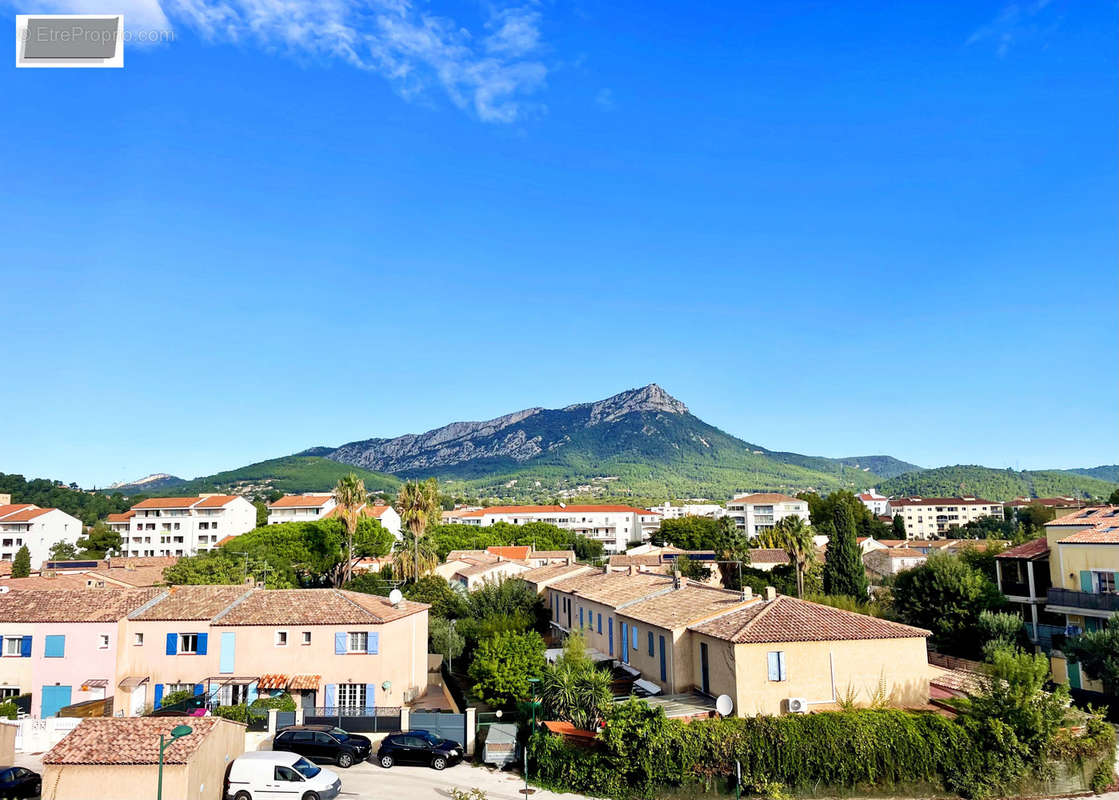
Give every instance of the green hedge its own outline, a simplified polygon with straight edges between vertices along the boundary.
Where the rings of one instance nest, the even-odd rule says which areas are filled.
[[[916,713],[897,710],[836,712],[789,716],[721,719],[686,723],[666,719],[663,713],[638,700],[617,706],[595,749],[569,745],[561,738],[538,732],[531,740],[530,753],[535,762],[533,772],[544,784],[556,789],[614,797],[651,797],[664,789],[710,779],[725,779],[734,775],[735,759],[741,762],[743,786],[758,793],[776,784],[795,790],[818,787],[884,787],[923,784],[968,797],[982,797],[1006,792],[1030,772],[1035,760],[1007,725],[997,720],[951,719],[932,713]],[[1114,731],[1106,724],[1092,720],[1089,738],[1083,740],[1077,756],[1107,756],[1114,746]]]

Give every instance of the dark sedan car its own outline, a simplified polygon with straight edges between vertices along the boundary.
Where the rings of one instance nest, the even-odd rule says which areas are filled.
[[[459,743],[446,739],[442,739],[426,731],[415,730],[386,737],[382,742],[376,758],[382,767],[389,768],[396,764],[407,764],[428,766],[441,771],[447,767],[461,762],[463,758],[463,748]]]
[[[372,752],[371,740],[364,736],[349,733],[339,728],[326,725],[306,725],[289,727],[277,734],[273,742],[273,750],[294,752],[314,761],[327,761],[335,763],[342,768],[349,768],[352,764],[367,760]]]
[[[40,796],[41,784],[41,778],[39,774],[22,767],[0,767],[0,798],[31,798]]]

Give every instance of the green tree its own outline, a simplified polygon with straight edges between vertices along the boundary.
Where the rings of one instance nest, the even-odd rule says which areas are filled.
[[[354,539],[357,532],[359,511],[368,501],[368,495],[363,482],[355,473],[351,472],[339,479],[333,491],[333,497],[339,510],[339,514],[345,525],[347,546],[345,563],[335,585],[340,586],[351,578],[354,555]]]
[[[409,600],[426,603],[432,606],[431,613],[436,616],[448,619],[457,618],[466,615],[466,601],[461,593],[452,588],[448,582],[438,575],[427,575],[405,586],[404,593]]]
[[[824,591],[828,594],[848,595],[862,602],[867,596],[868,583],[855,531],[854,515],[850,504],[841,502],[833,505],[833,534],[828,544],[823,574]]]
[[[1003,650],[1019,648],[1025,634],[1023,620],[1015,614],[1006,612],[982,611],[978,619],[978,628],[983,640],[983,653],[988,660],[993,661],[995,653]]]
[[[905,522],[901,514],[895,514],[892,521],[892,533],[894,539],[905,540],[908,538]]]
[[[85,535],[77,540],[77,546],[83,557],[102,559],[107,553],[120,553],[121,541],[120,533],[109,528],[105,522],[99,521],[89,529]]]
[[[1088,677],[1102,682],[1104,690],[1108,695],[1114,696],[1119,695],[1119,619],[1113,616],[1102,629],[1095,631],[1087,631],[1067,639],[1062,649],[1070,661],[1080,664]]]
[[[469,675],[474,681],[474,689],[484,701],[493,705],[507,706],[518,700],[528,699],[530,692],[529,677],[541,677],[545,667],[545,644],[543,638],[534,631],[523,633],[508,631],[498,633],[481,641],[476,650],[469,669]]]
[[[1044,687],[1049,678],[1049,660],[1044,654],[1023,653],[1007,648],[994,651],[980,692],[966,705],[969,714],[979,719],[996,719],[1009,726],[1034,760],[1043,756],[1066,716],[1069,699],[1067,686],[1058,686],[1054,692],[1045,692]]]
[[[429,541],[410,530],[405,530],[396,545],[396,552],[394,560],[394,568],[397,574],[403,579],[415,582],[421,579],[431,572],[439,562],[437,554]]]
[[[983,611],[999,610],[1006,600],[988,578],[956,556],[941,553],[931,555],[925,564],[902,572],[897,576],[893,589],[894,608],[902,622],[932,630],[934,643],[944,652],[969,657],[980,656],[982,639],[978,620]]]
[[[453,665],[454,659],[458,658],[462,653],[465,647],[465,639],[462,634],[457,631],[455,620],[450,620],[437,616],[432,616],[429,622],[429,632],[430,652],[443,655],[447,660],[449,670]]]
[[[816,549],[813,530],[799,516],[793,515],[782,519],[770,529],[759,536],[759,546],[782,548],[787,555],[796,575],[796,590],[798,598],[804,596],[804,581],[805,575],[815,556]]]
[[[546,667],[541,679],[540,694],[545,718],[567,721],[584,730],[591,729],[598,720],[602,719],[613,704],[610,672],[599,668],[585,655],[586,645],[583,635],[575,631],[565,641],[563,651],[555,663]]]
[[[22,545],[17,552],[14,558],[12,566],[11,575],[14,578],[21,578],[30,576],[31,567],[30,554],[28,546]]]
[[[401,517],[402,522],[411,533],[413,553],[411,564],[411,579],[417,580],[434,566],[430,559],[421,555],[420,544],[429,523],[433,518],[437,519],[437,515],[441,508],[437,481],[433,477],[421,482],[408,480],[400,489],[397,500],[397,510]]]
[[[1119,505],[1119,488],[1116,488],[1108,497],[1106,501],[1107,505]]]
[[[73,560],[78,558],[80,554],[78,549],[73,543],[63,540],[54,543],[49,549],[48,554],[48,560],[57,561]]]
[[[256,527],[262,527],[268,524],[268,520],[269,512],[267,504],[263,501],[257,500],[253,504],[256,509]]]
[[[711,575],[711,568],[701,561],[693,559],[685,555],[681,555],[676,559],[675,566],[675,570],[680,572],[681,576],[698,582],[704,583],[710,579]]]

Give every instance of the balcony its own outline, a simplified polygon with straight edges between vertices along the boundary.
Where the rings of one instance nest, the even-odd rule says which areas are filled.
[[[1057,588],[1049,588],[1047,599],[1047,606],[1099,612],[1119,612],[1119,594],[1105,593],[1094,593]]]

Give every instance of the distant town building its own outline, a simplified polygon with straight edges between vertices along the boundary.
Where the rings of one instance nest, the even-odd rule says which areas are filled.
[[[900,514],[905,522],[907,539],[926,539],[941,538],[949,534],[951,530],[961,527],[966,523],[987,517],[1003,518],[1003,504],[975,497],[908,497],[889,499],[887,514],[892,517]]]
[[[1085,507],[1087,503],[1083,499],[1069,496],[1038,498],[1030,498],[1020,497],[1004,504],[1006,508],[1015,510],[1032,506],[1040,506],[1053,510],[1056,518],[1071,514]]]
[[[496,506],[469,511],[450,519],[451,523],[484,527],[500,522],[518,525],[534,522],[548,523],[601,542],[607,554],[624,553],[629,543],[639,543],[649,535],[645,532],[652,523],[655,511],[624,505],[560,505],[546,506]],[[659,526],[659,515],[655,515],[656,525]]]
[[[80,520],[56,508],[42,508],[34,504],[12,503],[10,494],[1,494],[0,499],[0,561],[12,561],[22,546],[26,546],[30,552],[31,569],[37,569],[48,557],[51,546],[58,542],[74,544],[82,534],[83,528]]]
[[[737,529],[746,532],[751,539],[766,530],[773,528],[776,523],[787,517],[798,516],[807,524],[810,520],[807,502],[787,495],[776,493],[758,493],[737,497],[727,502],[727,515],[734,519]]]
[[[314,494],[304,494],[286,495],[268,504],[268,517],[267,524],[271,525],[289,522],[296,522],[315,521],[323,518],[337,506],[332,494],[328,493],[316,493]]]
[[[131,557],[169,556],[187,556],[210,551],[225,537],[240,535],[256,527],[256,508],[250,501],[238,495],[204,494],[194,497],[149,498],[133,506],[127,521],[127,530],[122,534],[121,553]],[[111,521],[110,525],[120,525],[124,520]]]
[[[888,498],[877,493],[874,489],[858,494],[857,497],[862,504],[876,516],[883,516],[887,514]]]
[[[720,518],[726,515],[726,509],[719,504],[706,504],[686,503],[679,505],[674,505],[666,501],[663,505],[653,506],[651,510],[657,512],[662,519],[674,519],[689,516],[693,516],[713,518]]]

